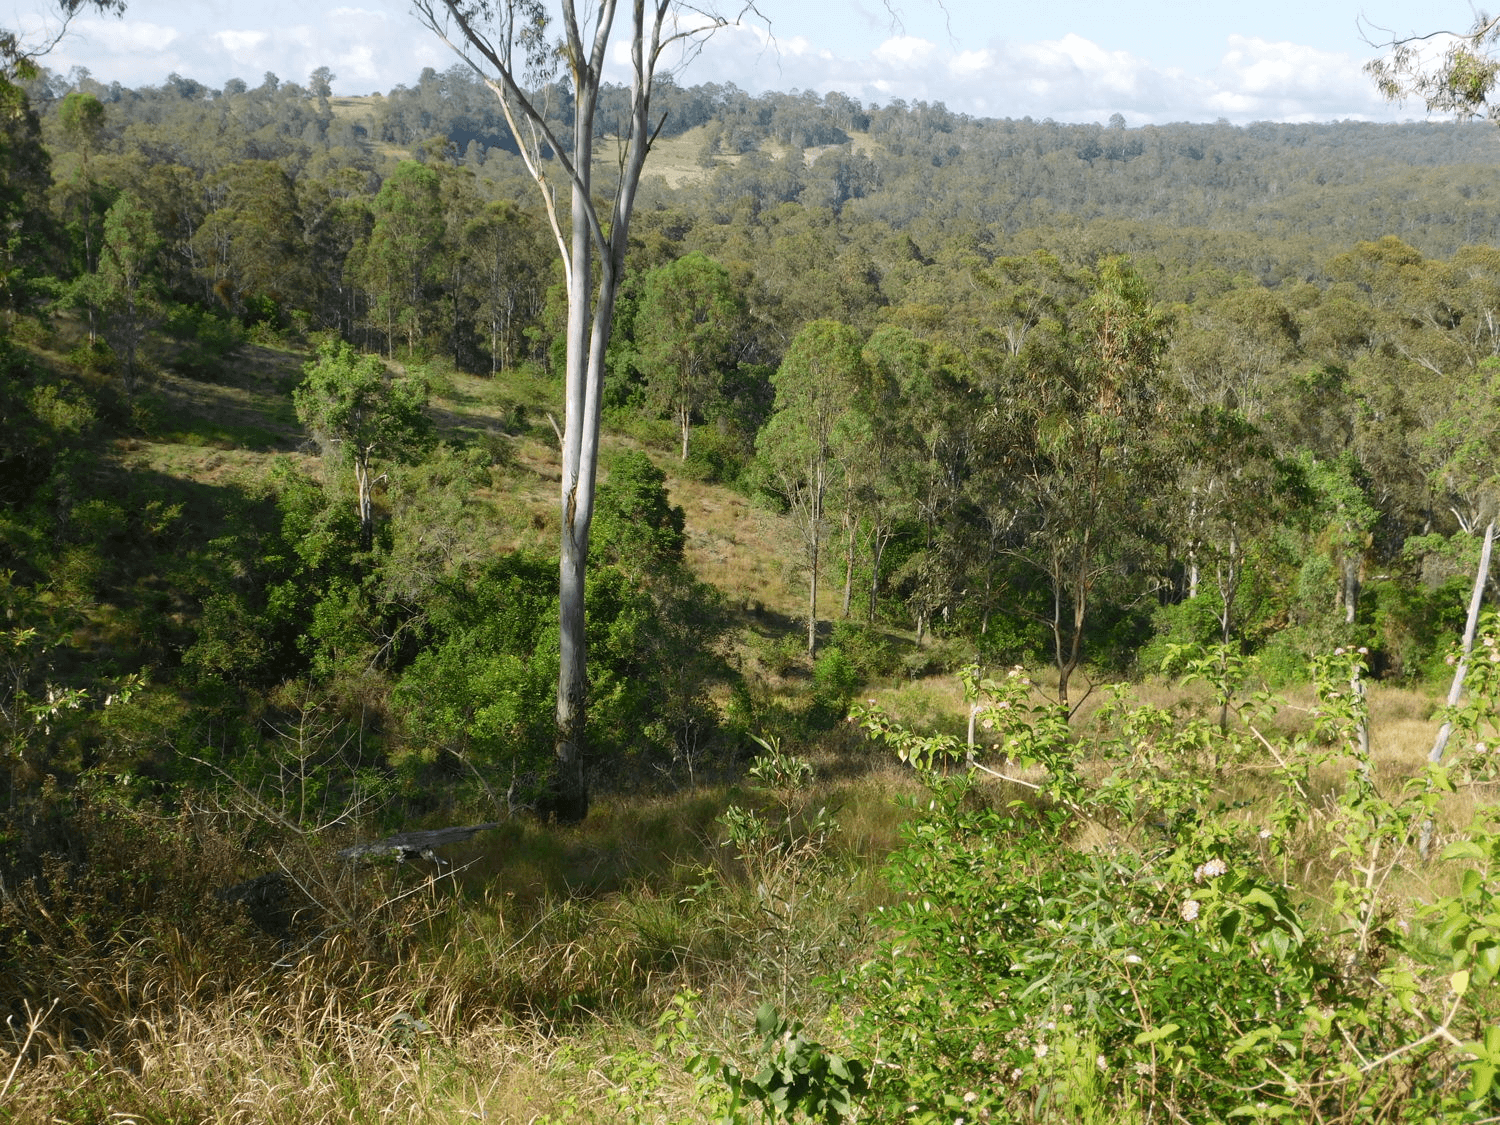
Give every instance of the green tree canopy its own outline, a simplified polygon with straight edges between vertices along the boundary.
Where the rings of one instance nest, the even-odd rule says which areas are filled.
[[[1131,548],[1149,539],[1153,499],[1170,468],[1162,447],[1172,428],[1163,366],[1171,326],[1167,316],[1151,302],[1146,283],[1125,258],[1110,258],[1083,276],[1090,295],[1069,310],[1065,324],[1028,340],[1012,369],[1017,381],[1013,393],[1022,410],[1022,424],[1015,432],[1024,443],[1020,452],[1027,530],[1020,556],[1039,571],[1050,588],[1052,604],[1047,623],[1052,635],[1060,704],[1069,705],[1068,680],[1081,663],[1086,622],[1095,585],[1124,562]]]
[[[356,481],[357,505],[363,545],[367,550],[373,541],[373,486],[379,479],[374,470],[379,460],[409,461],[418,458],[431,445],[433,426],[427,414],[428,387],[419,376],[393,379],[378,356],[357,355],[348,343],[323,344],[316,360],[304,366],[306,378],[293,393],[298,418],[326,453],[334,452],[352,466]]]
[[[591,550],[603,561],[629,571],[649,572],[665,567],[678,567],[683,561],[685,514],[680,506],[671,506],[665,486],[666,476],[642,451],[627,451],[612,461],[607,479],[599,486],[596,511],[591,537]]]
[[[636,317],[639,365],[646,378],[648,399],[660,409],[673,415],[681,432],[681,459],[687,460],[692,418],[720,394],[724,368],[730,358],[738,322],[744,311],[726,268],[697,250],[649,273]]]
[[[149,209],[133,193],[125,192],[118,197],[104,217],[98,273],[82,279],[84,297],[106,313],[106,334],[122,362],[122,376],[127,394],[134,389],[137,355],[148,328],[159,314],[161,288],[158,270],[163,243]]]
[[[352,256],[354,273],[369,295],[373,316],[386,338],[386,352],[391,355],[396,335],[404,334],[413,349],[424,330],[430,297],[429,289],[437,269],[445,229],[440,190],[440,177],[434,169],[414,161],[402,161],[383,184],[372,205],[374,224],[370,234]]]
[[[830,319],[810,322],[798,333],[773,379],[776,394],[773,414],[759,436],[757,450],[768,487],[786,500],[801,533],[809,579],[808,650],[811,655],[816,649],[817,601],[821,546],[826,536],[826,501],[829,488],[835,483],[836,429],[855,399],[862,381],[863,339],[853,327]]]

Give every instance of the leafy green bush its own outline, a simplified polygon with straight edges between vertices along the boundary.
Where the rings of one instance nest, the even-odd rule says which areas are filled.
[[[715,1056],[701,1055],[691,1061],[692,1068],[705,1077],[718,1080],[729,1093],[719,1119],[734,1122],[740,1120],[741,1108],[758,1104],[768,1121],[807,1119],[832,1124],[855,1117],[859,1098],[868,1090],[865,1063],[844,1058],[808,1036],[800,1022],[786,1020],[769,1001],[758,1009],[755,1023],[759,1044],[756,1070],[748,1075],[738,1065]]]
[[[649,574],[680,565],[683,560],[685,516],[683,508],[670,505],[665,486],[666,476],[645,453],[630,450],[611,459],[607,479],[599,486],[589,548],[601,560],[630,570]]]
[[[834,622],[829,644],[840,649],[862,680],[868,680],[893,675],[900,669],[900,655],[896,644],[889,634],[874,626],[844,617]]]
[[[900,897],[876,916],[884,937],[875,955],[830,983],[856,1063],[868,1066],[869,1094],[837,1112],[874,1121],[1006,1120],[1061,1123],[1162,1115],[1179,1120],[1488,1120],[1499,1107],[1500,1013],[1489,985],[1500,973],[1500,930],[1493,917],[1500,838],[1494,819],[1481,819],[1444,857],[1469,866],[1456,893],[1408,911],[1408,924],[1398,926],[1381,889],[1394,867],[1411,863],[1443,792],[1500,773],[1500,762],[1485,750],[1499,733],[1500,630],[1493,617],[1470,665],[1475,704],[1456,710],[1453,763],[1380,785],[1363,739],[1364,696],[1350,686],[1368,674],[1363,653],[1341,647],[1313,662],[1319,702],[1311,738],[1273,742],[1262,728],[1276,701],[1234,699],[1239,660],[1214,650],[1178,649],[1173,656],[1190,677],[1212,679],[1254,737],[1243,746],[1215,723],[1119,701],[1105,710],[1093,769],[1080,769],[1082,751],[1057,706],[1035,703],[1021,669],[997,681],[964,674],[984,737],[978,748],[955,736],[915,734],[873,708],[855,710],[866,730],[914,768],[925,790],[888,865],[888,880]],[[1212,779],[1224,761],[1246,762],[1250,746],[1266,749],[1267,792],[1248,817],[1214,792]],[[1333,865],[1316,895],[1290,881],[1299,845]],[[1329,802],[1309,794],[1312,770],[1347,769]],[[764,1088],[726,1071],[721,1076],[740,1099]]]
[[[1138,651],[1136,657],[1138,668],[1147,673],[1160,668],[1171,646],[1210,644],[1219,638],[1220,628],[1214,598],[1198,597],[1159,607],[1152,613],[1152,626],[1154,634]]]
[[[846,706],[853,697],[861,682],[860,670],[838,645],[830,644],[821,650],[814,664],[813,671],[814,689],[820,699],[833,707]]]
[[[411,742],[427,751],[448,750],[491,764],[513,764],[524,770],[537,766],[551,749],[557,668],[556,571],[551,560],[519,553],[494,559],[476,573],[458,577],[442,586],[428,611],[433,637],[399,678],[392,696],[393,707],[406,724]]]
[[[805,674],[808,666],[807,647],[805,633],[794,631],[787,633],[780,633],[770,636],[755,636],[751,641],[757,657],[772,675],[786,677],[801,672]]]
[[[112,375],[118,372],[118,360],[112,348],[101,338],[97,338],[93,341],[84,341],[69,351],[67,359],[70,364],[84,371],[102,375]]]
[[[205,379],[213,376],[228,355],[241,345],[245,337],[244,331],[234,319],[217,311],[191,305],[175,305],[170,311],[164,326],[167,333],[181,341],[182,345],[171,364],[174,369],[192,378]]]
[[[680,464],[683,475],[699,481],[735,486],[743,479],[751,458],[745,447],[747,443],[730,430],[710,422],[694,429],[688,459]]]
[[[1381,675],[1416,680],[1442,681],[1445,677],[1443,662],[1448,639],[1463,632],[1466,605],[1473,572],[1431,586],[1388,579],[1372,580],[1362,591],[1361,602],[1370,607],[1371,646],[1380,660]]]

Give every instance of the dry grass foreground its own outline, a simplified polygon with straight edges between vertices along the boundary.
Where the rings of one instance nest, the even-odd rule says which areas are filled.
[[[744,1048],[749,1015],[766,998],[818,1020],[823,1007],[814,979],[856,964],[870,949],[873,908],[891,899],[877,875],[902,819],[895,797],[917,791],[909,774],[855,737],[838,736],[819,752],[821,780],[799,798],[799,809],[832,808],[840,829],[822,852],[801,856],[799,868],[753,869],[725,845],[719,818],[728,804],[758,799],[743,787],[692,790],[670,797],[603,801],[584,826],[563,830],[516,821],[455,851],[445,872],[419,865],[375,869],[356,882],[328,867],[331,845],[307,853],[335,921],[298,949],[267,942],[231,911],[202,911],[192,919],[161,909],[141,931],[82,941],[88,915],[108,909],[77,888],[76,917],[30,927],[51,940],[35,952],[71,973],[75,994],[17,1000],[0,1070],[0,1120],[20,1122],[526,1122],[687,1122],[707,1120],[689,1057],[704,1049],[731,1054]],[[1433,700],[1415,691],[1375,687],[1370,694],[1378,771],[1393,789],[1420,767],[1433,731]],[[202,879],[217,865],[229,879],[241,826],[206,808],[197,819],[146,827]],[[948,680],[888,685],[873,693],[889,711],[935,716],[949,729],[962,729],[962,700]],[[1297,880],[1316,897],[1330,860],[1313,824],[1297,848]],[[1185,715],[1207,712],[1203,693],[1147,682],[1139,696]],[[1446,889],[1415,866],[1389,884],[1391,901],[1429,900]],[[1448,802],[1438,836],[1445,840],[1466,825],[1477,800],[1470,790]],[[1255,765],[1225,775],[1223,793],[1246,798],[1245,817],[1255,818]],[[1285,733],[1296,733],[1305,717],[1295,701],[1281,715]],[[1024,795],[1017,787],[998,786],[996,801]],[[278,852],[289,867],[300,852]],[[4,920],[17,922],[15,897]]]

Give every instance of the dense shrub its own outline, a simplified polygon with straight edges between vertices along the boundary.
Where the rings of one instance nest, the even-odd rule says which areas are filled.
[[[1058,707],[1035,704],[1020,670],[999,681],[967,679],[986,735],[978,760],[960,738],[917,735],[871,708],[856,711],[869,733],[915,767],[926,791],[888,864],[888,880],[901,897],[877,917],[885,936],[876,954],[832,984],[835,999],[848,1007],[843,1029],[870,1078],[861,1119],[883,1121],[1152,1119],[1160,1112],[1179,1120],[1483,1120],[1497,1109],[1500,1027],[1490,984],[1500,972],[1500,939],[1487,921],[1500,842],[1493,819],[1479,821],[1444,857],[1473,867],[1455,894],[1414,912],[1425,924],[1394,925],[1373,874],[1414,860],[1439,799],[1455,780],[1494,774],[1485,741],[1494,737],[1493,693],[1500,682],[1493,620],[1471,672],[1477,702],[1453,714],[1461,745],[1452,762],[1382,788],[1359,737],[1364,700],[1349,685],[1367,674],[1362,654],[1341,648],[1315,661],[1316,737],[1273,746],[1269,793],[1248,820],[1214,794],[1212,780],[1222,762],[1243,753],[1217,725],[1136,705],[1113,705],[1094,753],[1108,772],[1078,770],[1079,749]],[[1239,662],[1223,653],[1177,650],[1177,663],[1231,696]],[[1334,857],[1326,889],[1294,884],[1297,846]],[[1348,770],[1326,813],[1313,806],[1304,779],[1337,763]],[[1028,764],[1045,772],[1027,800],[1012,800],[994,781]],[[1264,701],[1234,706],[1252,729],[1260,722]]]

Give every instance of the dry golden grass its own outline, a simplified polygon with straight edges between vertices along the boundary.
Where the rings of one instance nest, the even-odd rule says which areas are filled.
[[[814,748],[820,778],[799,800],[800,816],[826,806],[841,826],[827,850],[799,870],[749,865],[725,846],[718,816],[730,801],[767,800],[739,790],[704,789],[674,796],[602,799],[585,824],[568,830],[515,821],[453,853],[461,875],[425,888],[390,955],[372,955],[366,945],[336,937],[291,968],[270,969],[243,982],[146,994],[104,978],[91,987],[95,1010],[113,1006],[120,1030],[92,1051],[80,1052],[61,1027],[46,1025],[19,1056],[24,1028],[0,1049],[0,1079],[16,1067],[0,1098],[0,1121],[367,1122],[546,1121],[682,1123],[706,1119],[687,1064],[689,1044],[660,1033],[654,1022],[675,996],[697,995],[693,1046],[732,1053],[743,1044],[750,1013],[763,998],[791,1002],[816,1025],[819,1006],[810,978],[859,962],[871,938],[867,919],[892,896],[874,872],[895,844],[904,815],[895,798],[920,793],[911,773],[845,732]],[[1369,696],[1382,785],[1395,785],[1426,756],[1432,700],[1420,692],[1380,688]],[[1334,762],[1282,861],[1266,850],[1265,862],[1301,886],[1315,915],[1338,863],[1330,842],[1336,808],[1324,799],[1343,767]],[[1452,889],[1451,865],[1426,864],[1407,847],[1386,858],[1371,877],[1391,917],[1408,917],[1412,903]],[[967,707],[950,677],[879,689],[872,694],[890,709],[960,729]],[[210,968],[203,949],[167,937],[158,943],[162,977],[186,981]],[[1093,825],[1080,830],[1073,845],[1108,849],[1159,841],[1150,825]],[[1150,682],[1138,687],[1157,706],[1201,714],[1208,703],[1201,693]],[[1234,813],[1255,826],[1265,814],[1254,789],[1267,778],[1259,767],[1226,776],[1252,800]],[[1443,811],[1439,837],[1460,829],[1466,812],[1456,806]],[[1024,796],[1020,788],[991,785],[997,803]],[[1471,793],[1468,808],[1489,800]]]
[[[13,1121],[50,1121],[59,1107],[73,1111],[69,1120],[161,1120],[250,1125],[271,1122],[341,1123],[370,1121],[449,1122],[458,1120],[533,1121],[542,1106],[559,1104],[570,1092],[600,1101],[610,1088],[587,1074],[571,1074],[557,1064],[559,1040],[525,1024],[491,1024],[472,1030],[463,1027],[439,986],[419,995],[376,985],[355,994],[330,993],[308,980],[285,1001],[272,1004],[254,989],[238,991],[203,1009],[181,1011],[170,1021],[144,1023],[130,1061],[95,1057],[91,1064],[74,1053],[53,1050],[27,1069],[0,1106],[0,1116]],[[420,1015],[409,1008],[417,1000],[425,1003]]]
[[[421,1125],[469,1121],[532,1123],[547,1121],[673,1123],[703,1120],[701,1101],[682,1054],[658,1048],[652,1030],[621,1023],[599,1024],[566,1036],[523,1021],[465,1026],[436,1011],[418,1017],[399,1006],[407,997],[376,989],[353,1008],[339,999],[310,997],[290,1008],[267,1009],[253,992],[229,997],[209,1010],[186,1014],[173,1025],[145,1028],[136,1056],[128,1065],[100,1059],[88,1064],[75,1053],[50,1053],[31,1066],[0,1103],[0,1120],[23,1122],[84,1121],[164,1121],[224,1125],[336,1125],[388,1121]]]
[[[240,938],[215,972],[211,935],[159,927],[149,970],[122,960],[113,971],[85,950],[58,947],[90,981],[91,1034],[80,1039],[44,1001],[34,1028],[22,1021],[0,1038],[0,1121],[316,1122],[587,1121],[683,1122],[703,1119],[684,1043],[659,1039],[652,1022],[672,998],[689,990],[702,996],[693,1043],[724,1049],[739,1041],[758,1002],[770,996],[784,1004],[811,994],[811,977],[857,957],[863,918],[880,895],[871,860],[893,840],[886,799],[894,779],[869,790],[846,783],[818,786],[805,799],[837,807],[853,827],[836,852],[750,875],[721,843],[717,817],[734,794],[708,789],[674,799],[602,800],[586,824],[565,831],[517,821],[453,854],[462,875],[424,884],[420,870],[386,872],[381,896],[407,894],[393,928],[378,920],[293,952]],[[160,983],[144,988],[125,979],[142,970]]]
[[[669,479],[669,498],[684,509],[686,520],[685,558],[696,576],[722,592],[731,604],[753,613],[769,611],[791,619],[806,613],[806,590],[794,568],[785,561],[800,556],[800,543],[789,520],[725,488],[675,476]]]
[[[678,136],[658,138],[652,145],[644,170],[645,177],[661,176],[670,188],[704,183],[713,175],[713,169],[699,164],[699,156],[708,132],[708,126],[698,126]],[[734,164],[738,158],[721,158],[727,164]],[[606,143],[606,147],[612,152],[612,146]]]

